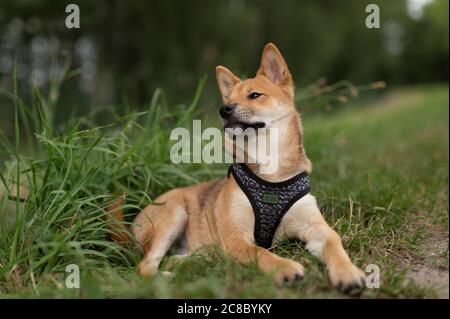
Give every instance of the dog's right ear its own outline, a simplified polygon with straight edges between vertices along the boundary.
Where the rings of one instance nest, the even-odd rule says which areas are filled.
[[[222,66],[217,66],[216,69],[216,77],[219,88],[224,102],[227,102],[235,85],[242,81],[238,77],[233,74],[230,70]]]

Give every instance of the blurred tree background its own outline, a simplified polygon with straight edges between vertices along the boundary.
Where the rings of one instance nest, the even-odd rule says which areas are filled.
[[[253,75],[258,66],[262,48],[268,42],[274,42],[284,53],[299,88],[308,85],[323,77],[330,82],[346,79],[358,84],[382,80],[391,86],[415,83],[448,81],[448,0],[385,0],[373,1],[351,0],[282,1],[264,0],[220,0],[216,1],[196,0],[186,1],[178,0],[166,1],[120,0],[104,1],[0,0],[0,86],[3,92],[13,92],[12,76],[15,63],[20,96],[31,90],[33,82],[44,91],[49,89],[65,64],[70,62],[70,68],[79,69],[79,75],[64,83],[61,90],[58,112],[60,117],[73,111],[80,115],[99,105],[120,105],[125,100],[136,109],[146,104],[157,87],[163,87],[172,103],[191,100],[200,77],[206,74],[208,79],[203,96],[204,107],[217,105],[220,101],[214,78],[214,67],[219,64],[225,65],[240,75]],[[67,29],[65,25],[65,8],[68,3],[78,3],[81,14],[81,29]],[[368,29],[365,25],[366,16],[365,7],[371,3],[379,4],[381,16],[381,29]],[[0,127],[10,126],[11,101],[0,96]]]

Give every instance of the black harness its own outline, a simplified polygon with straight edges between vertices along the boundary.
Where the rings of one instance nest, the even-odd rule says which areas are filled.
[[[251,203],[255,217],[254,239],[257,245],[266,248],[270,248],[276,230],[282,218],[292,205],[297,201],[310,192],[310,179],[305,171],[285,181],[279,182],[269,182],[261,178],[254,173],[244,164],[237,163],[230,166],[228,173],[228,177],[232,173],[236,181]]]

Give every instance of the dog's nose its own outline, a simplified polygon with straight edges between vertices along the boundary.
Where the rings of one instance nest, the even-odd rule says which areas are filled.
[[[228,104],[224,105],[220,108],[219,113],[222,118],[226,118],[230,116],[235,110],[237,106],[236,104]]]

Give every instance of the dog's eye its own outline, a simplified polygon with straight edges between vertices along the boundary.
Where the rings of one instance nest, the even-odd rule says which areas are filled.
[[[249,94],[248,97],[250,99],[256,99],[262,95],[262,94],[257,92],[253,92]]]

